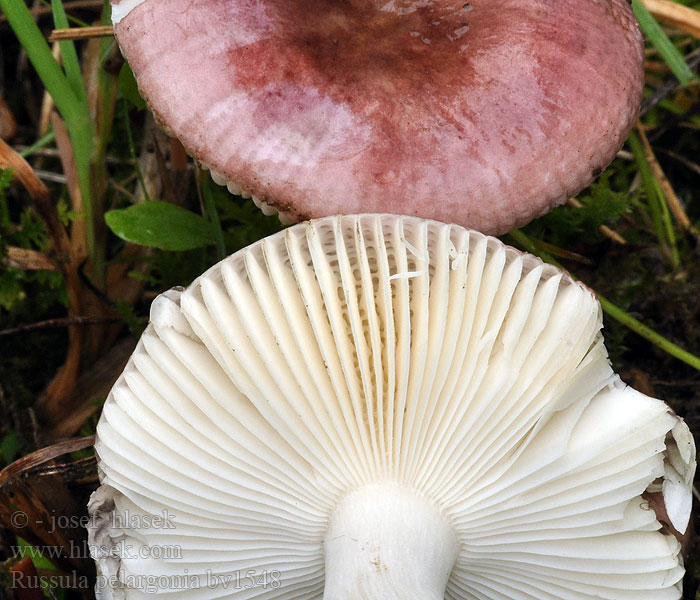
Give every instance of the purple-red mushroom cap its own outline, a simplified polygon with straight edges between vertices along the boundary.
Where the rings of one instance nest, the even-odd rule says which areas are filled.
[[[197,0],[112,0],[117,39],[136,76],[142,94],[164,127],[233,191],[252,195],[258,204],[294,220],[343,213],[378,212],[414,215],[458,224],[498,235],[540,216],[578,192],[608,165],[623,143],[637,115],[643,84],[643,41],[627,0],[346,0]]]

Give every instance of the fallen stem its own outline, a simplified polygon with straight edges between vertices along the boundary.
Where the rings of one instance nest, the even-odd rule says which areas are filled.
[[[598,298],[605,313],[634,332],[646,339],[670,355],[678,359],[699,371],[700,371],[700,358],[680,347],[641,322],[619,307],[596,292]],[[510,232],[509,236],[522,247],[529,252],[536,255],[544,261],[560,268],[564,268],[558,261],[548,254],[539,250],[534,242],[521,230],[516,229]]]
[[[669,354],[682,361],[699,371],[700,371],[700,358],[678,346],[649,327],[645,325],[611,302],[599,294],[597,294],[604,311],[610,316],[636,333],[649,341]]]
[[[90,325],[108,323],[122,321],[121,317],[87,317],[77,316],[75,317],[59,318],[51,319],[17,327],[0,330],[0,337],[40,330],[52,328],[58,328],[82,325]]]
[[[61,41],[70,41],[114,36],[114,31],[112,26],[101,26],[93,26],[72,28],[54,29],[49,36],[48,42]]]
[[[55,135],[53,131],[50,131],[42,137],[33,144],[29,146],[18,152],[21,157],[25,159],[33,154],[38,150],[43,148],[55,140]]]

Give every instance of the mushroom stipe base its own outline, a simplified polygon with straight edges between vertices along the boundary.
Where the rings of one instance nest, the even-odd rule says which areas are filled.
[[[383,482],[355,489],[341,500],[331,517],[327,533],[324,540],[325,576],[324,598],[331,600],[366,598],[393,599],[419,598],[423,600],[440,600],[444,598],[447,582],[456,560],[459,545],[455,528],[435,504],[414,490],[394,482]]]

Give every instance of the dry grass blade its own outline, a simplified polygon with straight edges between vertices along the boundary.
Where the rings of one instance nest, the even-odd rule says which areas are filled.
[[[73,225],[71,240],[60,221],[49,191],[29,165],[16,151],[0,139],[0,168],[10,168],[29,194],[37,211],[46,225],[60,261],[65,277],[70,317],[82,316],[82,298],[85,294],[80,283],[78,271],[82,258],[85,254],[85,231],[78,226],[77,220]],[[70,341],[66,360],[47,388],[37,407],[40,418],[49,423],[53,422],[53,417],[59,410],[62,399],[66,397],[72,392],[79,372],[83,346],[83,333],[79,326],[71,326],[69,330]],[[72,154],[69,142],[60,139],[62,122],[58,119],[54,122],[59,150],[66,173],[70,178],[72,159]],[[82,206],[73,198],[75,211],[82,211]],[[29,257],[25,253],[24,260]],[[80,190],[76,184],[75,189]]]
[[[28,470],[43,464],[65,454],[71,453],[92,446],[95,440],[95,436],[89,436],[77,439],[68,440],[54,444],[48,447],[40,449],[17,460],[0,471],[0,489],[13,477],[19,475]]]
[[[82,327],[73,324],[69,329],[69,345],[65,362],[56,374],[37,404],[37,413],[42,423],[53,424],[60,411],[61,403],[73,391],[80,369],[83,348],[84,334]],[[87,256],[85,216],[75,219],[72,225],[68,251],[69,261],[65,266],[66,284],[68,295],[68,313],[71,318],[79,317],[85,314],[84,304],[86,295],[80,280],[78,269]],[[52,122],[59,154],[68,182],[68,188],[72,203],[72,209],[79,214],[83,212],[83,201],[70,138],[60,117],[55,112],[52,116]],[[91,317],[99,315],[87,314]]]
[[[656,88],[642,103],[640,110],[640,116],[644,115],[655,106],[675,92],[679,88],[680,84],[678,80],[674,75],[665,80],[663,84]],[[691,71],[695,72],[700,64],[700,50],[695,49],[684,57],[687,64]],[[653,87],[659,84],[656,82],[652,82]]]
[[[583,255],[546,242],[542,240],[538,240],[537,243],[538,247],[543,251],[553,256],[573,261],[584,264],[592,264],[592,261],[587,257]]]
[[[14,177],[19,181],[26,190],[31,198],[37,211],[44,222],[54,245],[55,251],[65,259],[68,254],[69,241],[65,230],[58,217],[55,205],[53,204],[49,190],[41,181],[27,162],[10,146],[0,139],[0,168],[7,169],[12,169]]]
[[[107,397],[110,390],[123,370],[136,345],[136,339],[132,337],[127,337],[116,344],[103,356],[92,365],[90,369],[82,374],[78,379],[74,393],[62,404],[62,414],[53,428],[43,430],[43,436],[47,441],[62,439],[68,436],[75,435],[88,418],[101,410],[101,400]]]
[[[654,175],[657,180],[666,199],[670,210],[679,227],[684,231],[693,235],[696,239],[700,240],[700,233],[694,228],[670,182],[664,172],[656,157],[654,152],[643,128],[640,126],[636,128],[640,138],[644,152]]]
[[[61,406],[64,399],[69,396],[75,387],[76,381],[79,373],[82,354],[83,342],[82,327],[72,324],[69,328],[69,347],[65,361],[36,405],[37,414],[42,423],[49,426],[53,425],[61,411]],[[74,298],[69,294],[69,303]],[[71,288],[71,284],[67,282],[67,287]]]
[[[175,138],[170,138],[170,153],[172,165],[175,171],[183,171],[187,169],[187,165],[189,158],[185,150],[180,141]]]
[[[697,164],[680,155],[677,153],[667,149],[661,149],[661,152],[679,162],[687,168],[692,171],[698,175],[700,175],[700,165]]]
[[[59,271],[60,269],[58,264],[41,252],[31,249],[9,246],[6,255],[2,260],[2,264],[7,267],[23,270],[36,270]]]
[[[70,440],[41,449],[14,462],[0,472],[0,523],[33,544],[51,546],[58,551],[51,559],[61,568],[68,571],[76,569],[81,573],[92,574],[94,570],[91,559],[83,553],[70,550],[83,547],[86,542],[86,533],[83,524],[85,517],[85,508],[76,497],[73,486],[90,485],[97,477],[94,457],[56,462],[56,459],[66,454],[87,448],[94,444],[94,435],[83,438]],[[65,518],[69,525],[65,527],[55,526],[58,517]]]
[[[665,24],[674,26],[681,30],[700,39],[700,12],[671,0],[642,0],[647,9],[660,21]]]
[[[623,245],[627,244],[627,241],[619,234],[615,231],[609,227],[605,225],[601,225],[598,230],[606,237],[615,243]],[[575,198],[570,198],[567,203],[571,206],[575,208],[582,208],[583,204],[579,200]]]
[[[40,587],[32,587],[28,585],[23,585],[25,581],[39,581],[39,576],[35,566],[31,558],[27,556],[18,561],[9,568],[13,585],[13,587],[17,587],[18,600],[45,600],[45,597]],[[21,585],[16,585],[16,582]]]
[[[72,204],[72,210],[77,214],[84,214],[84,200],[82,196],[77,168],[75,161],[71,139],[63,121],[54,111],[51,116],[51,121],[62,166],[66,177],[68,190]],[[75,219],[71,228],[71,262],[79,264],[88,256],[85,217],[81,216]]]
[[[19,334],[43,329],[67,327],[77,325],[86,325],[99,324],[107,322],[121,321],[120,317],[108,317],[82,317],[62,318],[50,319],[7,329],[0,330],[0,337]]]
[[[37,133],[38,137],[42,137],[49,132],[51,116],[54,111],[55,105],[53,96],[45,89],[42,100]],[[54,58],[60,65],[61,62],[61,54],[59,45],[56,41],[52,46],[51,50]]]
[[[59,29],[53,30],[48,39],[51,42],[69,40],[79,40],[104,37],[110,37],[114,35],[114,31],[112,26],[90,26],[86,27],[81,27],[65,29]]]
[[[0,98],[0,138],[7,140],[11,139],[17,133],[17,124],[10,108],[1,96]]]

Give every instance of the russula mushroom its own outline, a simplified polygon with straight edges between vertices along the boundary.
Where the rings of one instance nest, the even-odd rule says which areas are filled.
[[[243,249],[208,270],[186,289],[168,291],[154,300],[150,322],[126,368],[107,399],[96,435],[101,486],[91,499],[90,543],[98,563],[98,597],[133,600],[157,592],[171,599],[257,598],[553,600],[585,598],[679,600],[684,569],[678,540],[689,520],[696,447],[686,425],[666,404],[625,386],[611,369],[601,335],[601,309],[593,293],[561,271],[482,234],[433,221],[389,215],[327,217],[297,225]]]
[[[252,196],[267,214],[279,211],[285,221],[344,213],[389,212],[453,222],[491,234],[500,234],[526,223],[577,193],[607,166],[622,145],[637,115],[643,84],[643,43],[628,0],[357,0],[196,0],[112,0],[116,35],[144,97],[162,124],[232,192]]]

